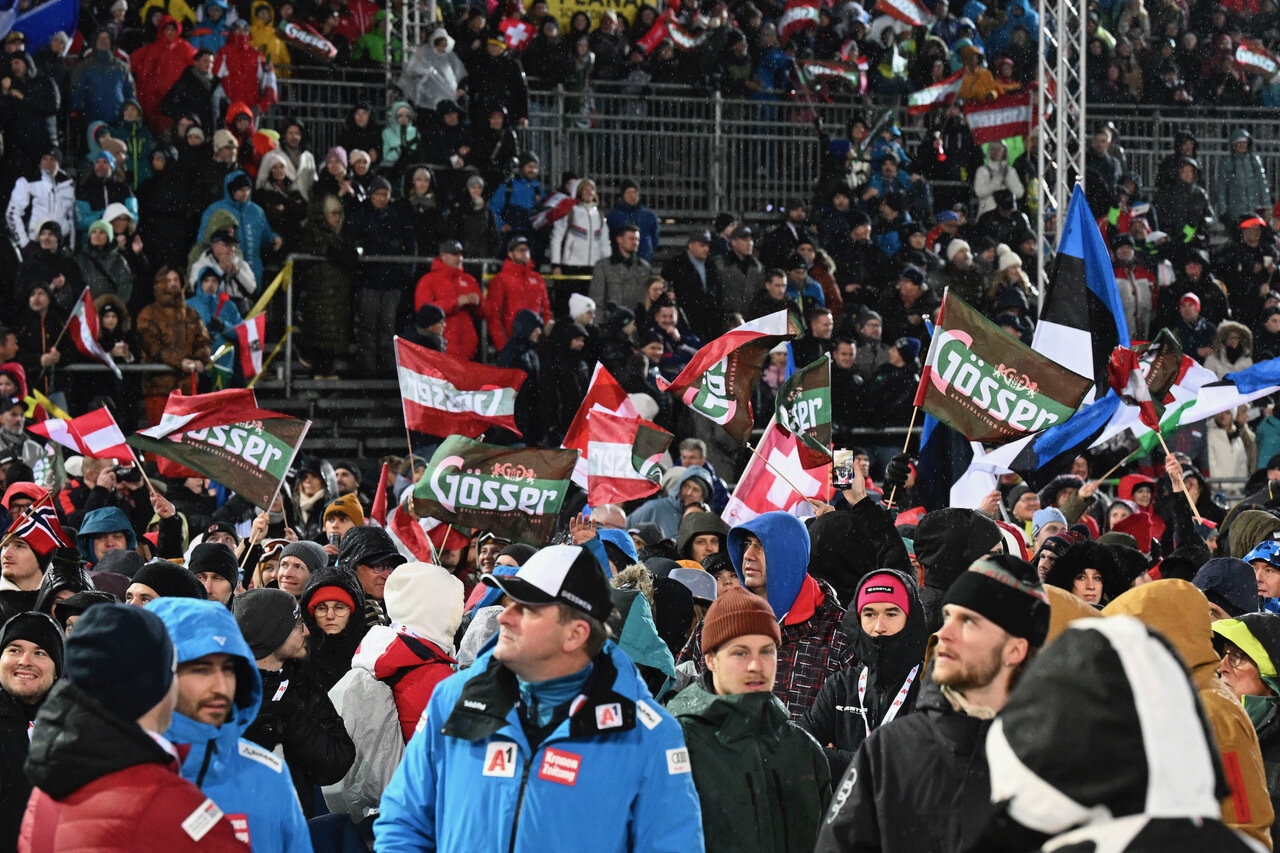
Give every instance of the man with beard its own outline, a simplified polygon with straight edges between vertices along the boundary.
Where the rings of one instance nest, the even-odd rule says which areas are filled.
[[[355,758],[355,748],[326,692],[307,667],[308,633],[297,599],[285,590],[266,588],[241,593],[235,599],[231,609],[255,659],[263,685],[263,696],[271,696],[242,736],[271,751],[282,746],[304,814],[312,817],[315,786],[333,784],[343,778]]]
[[[917,700],[916,712],[870,732],[837,790],[820,835],[816,851],[906,851],[971,849],[991,809],[989,775],[984,746],[993,717],[1003,708],[1016,681],[1047,637],[1050,615],[1049,599],[1033,567],[1015,557],[1000,555],[980,560],[954,582],[943,599],[943,625],[938,634],[935,661]]]

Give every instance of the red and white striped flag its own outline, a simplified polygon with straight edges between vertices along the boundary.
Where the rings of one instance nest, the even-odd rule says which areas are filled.
[[[251,379],[263,370],[263,353],[265,338],[265,314],[260,314],[234,327],[238,339],[241,368],[245,379]]]
[[[886,14],[911,26],[928,26],[933,24],[937,18],[924,5],[916,0],[877,0],[873,10]]]
[[[786,45],[792,36],[808,30],[816,29],[819,17],[819,0],[787,0],[786,6],[778,22],[778,29],[782,44]]]
[[[111,458],[129,460],[134,460],[133,450],[126,444],[126,438],[108,409],[102,407],[84,415],[68,420],[50,418],[31,426],[29,430],[90,458]]]
[[[69,538],[61,526],[54,507],[50,505],[29,508],[28,512],[14,520],[7,532],[23,540],[33,550],[44,554],[51,553],[56,547],[70,547]]]
[[[1235,60],[1244,70],[1266,76],[1272,75],[1280,71],[1280,58],[1257,42],[1249,39],[1241,39],[1235,51]]]
[[[640,419],[639,411],[618,382],[602,364],[596,363],[588,390],[562,442],[562,448],[579,450],[579,455],[571,479],[582,488],[588,489],[589,457],[589,420],[595,411],[621,417]]]
[[[641,418],[620,417],[603,411],[596,411],[589,418],[588,503],[593,507],[639,499],[653,494],[660,489],[661,469],[658,462],[673,440],[672,434]]]
[[[637,40],[636,44],[642,48],[643,52],[647,55],[651,53],[664,40],[669,36],[669,31],[666,17],[659,17],[647,33]]]
[[[910,94],[908,99],[909,113],[913,115],[924,114],[939,106],[947,105],[954,101],[959,92],[965,71],[961,69],[945,79]]]
[[[85,356],[96,360],[109,367],[117,379],[123,378],[121,372],[111,357],[101,346],[98,341],[99,325],[98,315],[89,288],[85,287],[68,321],[68,330],[77,349]]]
[[[795,433],[784,433],[772,418],[757,446],[757,454],[752,454],[721,517],[731,528],[769,511],[785,511],[797,515],[813,515],[805,498],[829,501],[835,492],[830,482],[828,465],[810,470],[803,467]],[[780,478],[774,469],[783,473]]]
[[[400,553],[411,562],[419,562],[436,563],[436,553],[421,523],[413,519],[403,505],[397,505],[389,514],[385,528]]]
[[[396,336],[394,344],[405,425],[410,429],[440,436],[455,434],[475,438],[494,426],[501,427],[520,435],[515,423],[515,400],[527,375],[523,370],[482,365],[428,349]]]
[[[973,140],[979,145],[1027,134],[1036,124],[1034,91],[1028,90],[1010,93],[990,101],[966,104],[965,112]]]
[[[1150,429],[1158,431],[1160,427],[1160,413],[1151,395],[1147,379],[1140,367],[1139,354],[1129,347],[1117,347],[1112,351],[1108,369],[1108,378],[1111,386],[1127,404],[1138,406],[1140,421]],[[1176,355],[1182,358],[1180,350]]]

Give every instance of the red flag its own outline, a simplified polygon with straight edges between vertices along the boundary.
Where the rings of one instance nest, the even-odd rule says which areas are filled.
[[[508,48],[517,53],[521,52],[527,45],[534,33],[534,26],[521,18],[505,18],[499,23],[499,28],[506,37]]]
[[[835,492],[830,482],[829,467],[805,469],[802,464],[795,434],[784,434],[772,419],[756,448],[759,455],[751,454],[722,516],[723,520],[732,527],[770,511],[786,511],[796,515],[813,513],[804,511],[809,507],[805,497],[828,502]],[[780,471],[786,478],[779,477],[773,469]],[[796,492],[792,485],[802,490],[803,494]]]
[[[1235,60],[1244,70],[1264,76],[1274,75],[1280,68],[1280,58],[1256,41],[1249,39],[1240,39],[1234,55]]]
[[[1160,415],[1151,396],[1147,381],[1139,367],[1139,357],[1135,351],[1127,347],[1117,347],[1112,351],[1108,369],[1108,378],[1110,386],[1128,403],[1138,406],[1141,423],[1158,432],[1160,428]]]
[[[660,489],[661,469],[658,462],[674,437],[651,422],[638,418],[621,417],[598,410],[589,419],[588,503],[594,507],[647,497]]]
[[[819,0],[787,0],[786,6],[778,22],[778,29],[782,44],[786,45],[792,36],[801,32],[816,29],[819,15]]]
[[[6,533],[15,535],[24,541],[36,552],[48,554],[58,547],[70,547],[70,541],[60,524],[54,507],[47,505],[37,507],[33,506],[27,513],[16,518]]]
[[[420,523],[414,520],[403,505],[397,505],[391,512],[388,519],[387,532],[395,543],[398,551],[410,561],[436,563],[436,555],[433,547]]]
[[[240,360],[243,376],[249,380],[261,372],[263,365],[263,352],[265,337],[265,327],[266,319],[265,314],[260,314],[234,327],[238,339]]]
[[[916,0],[877,0],[874,10],[888,15],[911,26],[928,26],[933,24],[936,20],[933,14],[921,3]]]
[[[179,389],[170,393],[159,425],[140,433],[155,438],[162,438],[175,430],[194,430],[258,420],[267,417],[280,417],[277,413],[258,409],[253,389],[230,389],[203,394],[183,395]],[[154,454],[160,475],[172,478],[203,478],[201,474],[160,455]]]
[[[384,529],[387,525],[387,493],[389,473],[389,466],[388,462],[383,462],[378,483],[369,517]]]
[[[29,427],[30,431],[76,451],[89,458],[110,458],[134,460],[133,452],[126,443],[126,438],[108,409],[103,407],[71,420],[49,419]]]
[[[440,436],[455,434],[475,438],[495,425],[521,435],[513,420],[516,394],[528,375],[523,370],[491,367],[436,352],[396,336],[395,349],[405,422],[409,429]]]
[[[659,17],[647,33],[637,40],[636,44],[640,47],[646,55],[651,53],[669,35],[667,22],[665,17]]]
[[[108,366],[119,380],[123,376],[112,358],[101,346],[98,341],[99,326],[98,315],[91,294],[90,289],[86,286],[78,300],[68,323],[68,330],[77,349],[85,356],[96,360]]]
[[[1036,103],[1033,90],[1029,89],[1007,94],[990,101],[965,104],[965,113],[973,139],[978,145],[1027,134],[1036,124]]]
[[[962,69],[944,79],[910,94],[908,98],[908,112],[912,115],[924,114],[941,105],[950,104],[957,97],[965,71]]]
[[[566,433],[562,444],[562,448],[578,450],[580,454],[571,479],[582,488],[588,488],[589,420],[593,411],[602,411],[616,416],[640,418],[639,411],[618,382],[602,364],[596,363],[588,390]]]

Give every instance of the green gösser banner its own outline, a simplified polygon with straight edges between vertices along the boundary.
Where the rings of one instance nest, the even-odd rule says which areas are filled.
[[[213,426],[183,432],[176,431],[158,439],[139,432],[131,436],[126,441],[134,449],[157,454],[203,475],[238,493],[258,507],[267,512],[312,422],[288,417],[280,417]]]
[[[539,546],[543,545],[551,533],[568,488],[570,475],[578,457],[577,450],[514,449],[487,444],[460,436],[451,436],[439,446],[413,493],[416,512],[421,516],[433,518],[457,526],[493,532],[501,536]]]
[[[946,292],[921,377],[914,404],[974,441],[990,445],[1005,444],[1066,421],[1079,406],[1092,381],[1065,368],[1018,341],[958,297]]]

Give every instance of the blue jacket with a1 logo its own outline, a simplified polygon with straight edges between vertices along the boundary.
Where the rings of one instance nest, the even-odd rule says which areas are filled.
[[[379,852],[406,851],[539,851],[637,851],[695,853],[704,849],[699,801],[681,727],[650,695],[633,663],[611,640],[593,661],[593,670],[570,714],[533,750],[521,724],[517,676],[486,652],[469,669],[440,682],[391,782],[381,798],[381,814],[374,827]]]

